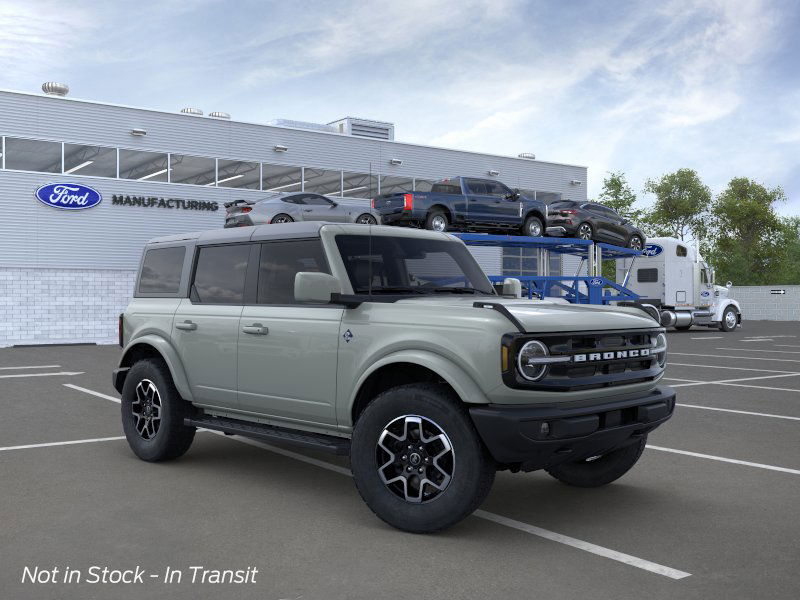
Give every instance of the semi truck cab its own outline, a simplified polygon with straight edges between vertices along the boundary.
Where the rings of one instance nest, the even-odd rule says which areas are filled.
[[[626,286],[640,297],[640,303],[653,305],[660,311],[661,325],[685,331],[694,325],[720,328],[724,331],[732,331],[741,324],[741,310],[737,301],[729,297],[730,282],[727,286],[716,285],[714,271],[702,258],[696,248],[676,238],[650,238],[641,256],[617,261],[617,282]]]

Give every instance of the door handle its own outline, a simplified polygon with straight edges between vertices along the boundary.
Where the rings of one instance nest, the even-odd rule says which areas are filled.
[[[197,329],[197,324],[189,320],[185,320],[187,321],[176,323],[175,325],[176,329],[185,330],[189,331]]]
[[[268,328],[259,323],[254,323],[254,324],[247,326],[242,327],[242,330],[244,333],[256,335],[267,335],[269,331]]]
[[[311,212],[314,210],[312,209],[303,209],[303,212]]]

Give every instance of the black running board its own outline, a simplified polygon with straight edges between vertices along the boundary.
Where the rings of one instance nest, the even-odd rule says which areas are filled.
[[[350,440],[346,438],[295,430],[264,424],[222,417],[204,416],[190,418],[184,418],[184,425],[219,431],[231,435],[239,435],[264,441],[285,443],[303,447],[327,452],[338,455],[349,455]]]

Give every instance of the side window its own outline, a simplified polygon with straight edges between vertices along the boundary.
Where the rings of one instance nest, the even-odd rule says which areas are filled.
[[[710,283],[707,269],[703,268],[700,273],[701,277],[701,282],[702,284],[706,284]]]
[[[468,191],[470,194],[483,195],[488,195],[487,185],[483,181],[477,180],[473,180],[469,179],[465,180],[467,185]]]
[[[304,197],[304,203],[310,205],[318,205],[328,206],[332,204],[332,202],[326,198],[322,196],[313,194],[310,194]]]
[[[676,248],[676,255],[679,257],[686,257],[688,253],[687,249],[685,246],[679,245]]]
[[[461,195],[461,189],[458,183],[436,183],[431,187],[431,192],[437,194],[442,194]]]
[[[294,196],[289,196],[281,199],[284,203],[298,204],[305,204],[305,195],[296,195]]]
[[[637,270],[637,283],[653,283],[658,281],[658,268],[643,268]]]
[[[260,258],[257,303],[262,304],[295,304],[294,291],[295,274],[299,272],[319,272],[330,273],[320,239],[271,242],[262,244]]]
[[[138,290],[139,294],[174,294],[178,292],[185,253],[185,247],[178,247],[150,249],[146,251],[139,279]]]
[[[487,192],[490,195],[497,197],[505,198],[507,195],[511,194],[511,190],[503,184],[499,182],[485,182],[484,185],[486,186]]]
[[[232,244],[228,245],[204,247],[199,249],[193,285],[197,300],[202,303],[211,304],[243,304],[246,273],[250,248],[250,244]]]

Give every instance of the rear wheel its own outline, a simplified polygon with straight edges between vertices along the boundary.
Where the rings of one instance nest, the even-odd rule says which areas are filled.
[[[578,227],[576,232],[576,236],[578,239],[589,240],[593,239],[593,230],[592,226],[588,223],[581,223]]]
[[[635,250],[642,250],[643,244],[642,238],[638,235],[634,235],[630,237],[628,243],[628,247]]]
[[[737,328],[738,324],[738,319],[737,314],[734,308],[729,306],[725,309],[719,328],[725,332],[729,332],[733,331]]]
[[[398,529],[418,533],[429,533],[447,528],[467,517],[482,503],[493,483],[496,467],[479,437],[461,401],[445,386],[437,384],[410,384],[393,388],[379,395],[366,408],[356,422],[351,442],[351,466],[356,486],[365,502],[378,517]]]
[[[281,213],[274,217],[269,223],[273,224],[289,223],[294,221],[291,216]]]
[[[533,216],[528,216],[525,221],[522,230],[522,235],[532,237],[540,237],[544,234],[544,229],[542,221],[539,217]]]
[[[185,453],[191,445],[195,434],[195,428],[183,425],[184,418],[190,415],[191,405],[181,398],[173,382],[168,368],[162,360],[154,359],[147,359],[135,363],[126,376],[121,399],[121,412],[123,428],[127,440],[132,450],[142,460],[154,462],[177,458]]]
[[[355,222],[359,224],[364,224],[373,225],[377,224],[376,218],[372,215],[366,213],[361,215],[357,218]]]
[[[594,456],[580,461],[564,463],[547,469],[548,474],[566,484],[579,487],[599,487],[611,483],[629,471],[639,459],[646,445],[647,436],[644,436],[637,442],[602,455]]]
[[[428,214],[425,223],[425,229],[441,232],[445,232],[447,230],[449,223],[447,216],[441,209],[432,209]]]

